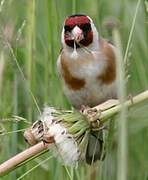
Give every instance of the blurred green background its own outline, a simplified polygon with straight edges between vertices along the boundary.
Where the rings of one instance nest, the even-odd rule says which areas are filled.
[[[74,0],[1,0],[0,3],[0,163],[27,147],[22,135],[23,131],[15,133],[17,131],[25,128],[29,126],[27,122],[31,122],[36,120],[39,115],[37,104],[42,111],[44,105],[50,105],[65,108],[71,108],[63,94],[60,82],[59,82],[56,70],[56,62],[61,46],[60,39],[63,22],[66,16],[76,13],[83,13],[88,15],[93,19],[100,35],[111,40],[111,33],[107,30],[105,26],[107,19],[116,19],[119,23],[119,28],[124,54],[126,49],[130,31],[136,7],[137,0],[81,0],[82,1]],[[131,110],[128,116],[128,180],[148,180],[148,109],[148,103],[146,102],[137,106]],[[138,12],[130,50],[128,54],[129,70],[128,94],[134,95],[148,88],[148,1],[141,0],[140,6]],[[81,165],[76,169],[72,168],[68,168],[68,172],[62,165],[53,158],[32,171],[22,179],[31,180],[41,179],[58,180],[75,179],[73,180],[94,179],[89,166]],[[93,167],[97,169],[97,180],[115,180],[117,175],[116,150],[117,150],[116,137],[116,125],[110,133],[108,153],[104,162],[99,162]],[[30,169],[50,156],[50,153],[36,159],[6,176],[1,179],[8,180],[17,179]],[[19,120],[12,118],[15,114],[28,120],[27,121]]]

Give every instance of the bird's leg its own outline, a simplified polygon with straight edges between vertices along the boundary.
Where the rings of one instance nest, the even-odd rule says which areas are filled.
[[[99,130],[100,126],[100,121],[98,117],[98,114],[102,112],[100,111],[99,111],[95,108],[91,108],[87,106],[82,105],[80,110],[80,114],[81,113],[86,116],[90,125],[92,130],[95,131]]]
[[[103,124],[102,125],[99,119],[99,116],[102,114],[100,113],[115,106],[119,104],[119,100],[115,99],[110,99],[100,104],[95,107],[91,108],[87,106],[82,105],[80,111],[82,114],[86,116],[88,120],[93,131],[97,131],[102,129],[106,129],[105,128]]]

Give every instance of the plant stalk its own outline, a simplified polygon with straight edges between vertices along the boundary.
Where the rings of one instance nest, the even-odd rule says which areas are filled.
[[[115,115],[120,112],[122,108],[121,104],[117,105],[111,108],[101,112],[101,115],[100,113],[97,115],[101,122],[103,123],[109,120],[109,118],[113,117]],[[148,90],[147,90],[143,92],[124,102],[124,106],[129,109],[129,108],[133,107],[133,106],[138,104],[146,100],[148,100]],[[95,107],[99,112],[99,108],[97,108],[101,106],[100,105]]]
[[[48,149],[48,144],[43,144],[43,142],[41,142],[27,149],[13,157],[6,161],[0,165],[0,176],[3,176],[7,174],[13,170],[19,167],[25,163],[33,159],[35,155],[36,158],[37,157],[44,153],[44,151],[47,151]],[[115,105],[115,106],[103,111],[97,115],[96,115],[99,120],[103,123],[107,121],[112,117],[121,111],[123,105],[119,104],[117,105]],[[148,90],[145,91],[139,94],[131,99],[124,102],[124,106],[128,109],[133,106],[138,104],[146,100],[148,100]],[[99,105],[95,107],[99,112],[100,109],[100,105]],[[53,143],[52,141],[51,143]]]
[[[35,156],[36,158],[39,153],[40,156],[40,153],[48,149],[48,144],[43,144],[43,142],[41,142],[37,144],[33,146],[32,146],[16,155],[13,157],[9,159],[0,165],[0,177],[3,176],[7,174],[18,167],[19,167],[27,161],[27,163],[29,159]]]

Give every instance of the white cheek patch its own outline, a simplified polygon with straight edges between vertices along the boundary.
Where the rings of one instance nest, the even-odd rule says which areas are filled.
[[[61,39],[62,45],[66,44],[65,43],[64,36],[64,27],[62,30]]]

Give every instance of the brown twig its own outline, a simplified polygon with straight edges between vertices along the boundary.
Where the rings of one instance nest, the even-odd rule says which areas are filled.
[[[0,165],[0,176],[4,176],[5,175],[9,173],[7,172],[9,172],[16,168],[22,163],[32,157],[38,154],[43,151],[48,149],[48,144],[43,144],[43,142],[41,142],[27,149],[11,158]]]

